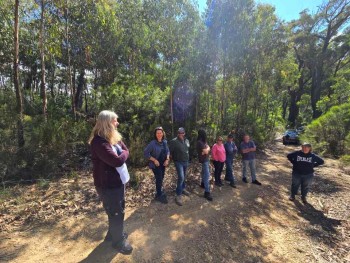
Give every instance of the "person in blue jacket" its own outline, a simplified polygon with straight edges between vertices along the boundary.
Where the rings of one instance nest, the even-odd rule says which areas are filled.
[[[156,194],[155,199],[160,202],[165,204],[168,203],[167,197],[165,193],[163,192],[162,188],[165,172],[165,167],[168,166],[170,157],[169,156],[170,154],[167,142],[165,138],[165,133],[162,127],[157,127],[154,131],[154,138],[147,146],[144,150],[144,154],[145,158],[149,160],[149,166],[152,170],[154,174],[156,183]]]
[[[303,204],[307,204],[307,200],[306,198],[310,188],[314,175],[314,167],[324,164],[324,160],[312,152],[312,148],[310,143],[302,143],[302,150],[292,152],[287,155],[288,160],[293,164],[292,172],[292,176],[291,195],[289,200],[294,201],[300,185],[301,187],[301,196]]]

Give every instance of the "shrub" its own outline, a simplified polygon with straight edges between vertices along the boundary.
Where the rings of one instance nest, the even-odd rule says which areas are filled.
[[[317,151],[319,151],[325,154],[330,154],[337,157],[349,153],[350,147],[349,138],[350,140],[350,103],[347,103],[340,106],[335,106],[331,108],[328,112],[317,119],[311,122],[311,124],[307,126],[304,136],[301,138],[305,141],[306,140],[313,144],[313,148]]]

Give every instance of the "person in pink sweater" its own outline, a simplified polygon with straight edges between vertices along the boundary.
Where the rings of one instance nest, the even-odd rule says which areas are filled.
[[[218,136],[215,144],[213,145],[212,150],[212,156],[214,167],[214,171],[215,185],[220,186],[220,187],[223,186],[221,179],[221,175],[224,165],[226,158],[226,154],[223,142],[223,138],[220,136]]]

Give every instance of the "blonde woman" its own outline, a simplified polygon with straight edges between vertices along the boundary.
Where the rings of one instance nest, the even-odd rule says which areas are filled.
[[[125,184],[129,179],[129,175],[125,163],[129,155],[129,151],[123,142],[121,134],[117,131],[118,121],[118,115],[111,111],[103,110],[98,116],[96,124],[92,131],[89,141],[91,147],[91,151],[93,167],[93,175],[95,187],[103,203],[103,206],[108,216],[109,229],[104,241],[112,241],[112,246],[118,250],[121,254],[131,254],[133,248],[127,241],[127,234],[123,232],[125,201],[124,197],[125,189]]]

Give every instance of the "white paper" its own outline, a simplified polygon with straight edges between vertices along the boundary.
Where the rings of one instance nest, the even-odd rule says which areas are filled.
[[[121,180],[124,185],[130,180],[130,176],[127,167],[128,166],[124,163],[122,166],[118,167],[116,167],[116,169],[118,172],[120,176]],[[123,151],[119,145],[115,145],[115,146],[112,145],[113,152],[114,151],[117,155],[117,147],[122,151]]]
[[[130,180],[130,176],[127,168],[127,165],[124,163],[122,166],[118,167],[116,167],[116,169],[118,172],[120,176],[122,183],[125,184]]]

